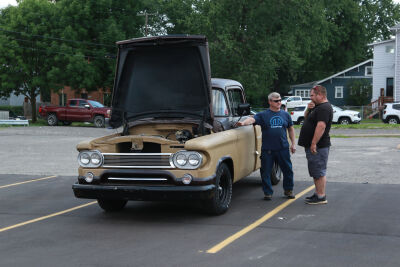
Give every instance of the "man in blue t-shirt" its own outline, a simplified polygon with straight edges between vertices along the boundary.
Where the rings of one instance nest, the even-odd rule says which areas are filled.
[[[279,93],[273,92],[268,97],[270,108],[262,112],[257,113],[254,117],[249,117],[242,122],[238,122],[238,125],[241,126],[253,124],[260,125],[262,130],[262,141],[261,164],[261,169],[260,169],[265,200],[271,200],[273,192],[271,181],[271,173],[274,162],[277,162],[281,169],[283,174],[283,181],[284,195],[291,199],[295,198],[293,191],[294,182],[293,181],[293,173],[289,150],[294,154],[296,150],[295,141],[295,134],[292,121],[290,115],[285,111],[281,110],[281,98]],[[290,148],[287,138],[287,131],[291,142]]]

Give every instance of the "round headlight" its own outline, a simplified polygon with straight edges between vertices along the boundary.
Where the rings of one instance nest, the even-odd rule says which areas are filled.
[[[182,154],[178,154],[176,158],[176,162],[180,165],[182,166],[186,164],[187,163],[187,159],[186,155]]]
[[[90,157],[88,153],[82,153],[80,156],[80,162],[85,165],[89,164],[90,160]]]
[[[195,166],[199,164],[200,160],[199,156],[196,154],[192,154],[190,155],[188,160],[190,165]]]
[[[97,153],[93,153],[91,156],[91,163],[95,165],[97,165],[101,163],[101,155]]]

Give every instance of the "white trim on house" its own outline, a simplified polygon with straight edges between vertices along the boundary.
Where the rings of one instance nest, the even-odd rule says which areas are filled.
[[[343,98],[343,86],[335,86],[335,98]]]
[[[379,41],[377,42],[368,44],[368,46],[373,46],[381,44],[390,42],[394,42],[395,40],[396,39],[391,39],[389,40]]]
[[[320,84],[330,79],[335,78],[340,78],[336,76],[338,76],[347,72],[351,70],[359,67],[367,63],[372,62],[373,62],[373,59],[369,59],[365,61],[349,68],[345,70],[328,77],[324,79],[317,82],[317,84]],[[350,77],[352,76],[348,76],[346,77]],[[356,75],[355,77],[357,77]]]

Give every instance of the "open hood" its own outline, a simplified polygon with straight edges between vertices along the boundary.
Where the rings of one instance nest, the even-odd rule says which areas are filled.
[[[115,128],[120,126],[124,123],[144,118],[192,118],[212,124],[211,99],[211,84],[209,58],[207,39],[203,36],[192,36],[183,35],[179,36],[163,36],[134,39],[118,42],[118,57],[116,75],[114,85],[110,125]]]

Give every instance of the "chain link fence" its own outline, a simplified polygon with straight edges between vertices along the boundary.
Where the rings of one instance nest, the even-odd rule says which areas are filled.
[[[347,106],[336,106],[344,110],[349,110],[356,111],[360,113],[360,116],[363,121],[371,121],[381,120],[382,116],[382,110],[374,109],[369,105],[361,106],[349,106],[345,105]],[[268,108],[260,107],[252,107],[252,111],[257,112],[263,111],[264,110]],[[293,109],[289,109],[288,112],[291,113],[289,112]]]

